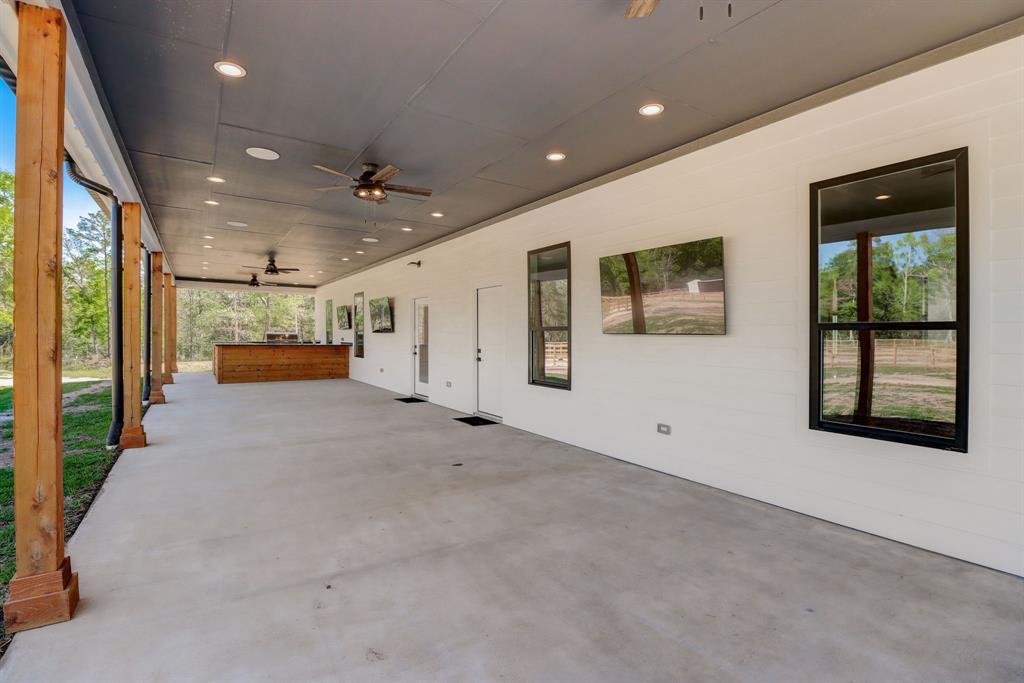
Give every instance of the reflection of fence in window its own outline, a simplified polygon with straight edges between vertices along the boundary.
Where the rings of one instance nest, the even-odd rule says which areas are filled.
[[[899,366],[924,367],[937,370],[956,370],[956,342],[915,339],[875,339],[875,366]],[[854,337],[847,339],[826,339],[824,351],[827,367],[833,368],[842,367],[856,368],[859,360],[859,346],[854,332]]]
[[[724,293],[720,291],[691,292],[685,289],[672,289],[643,294],[644,305],[654,305],[664,303],[692,302],[707,303],[720,303],[724,301]],[[604,314],[631,310],[631,298],[628,294],[624,296],[602,296],[602,310]]]
[[[566,369],[568,366],[568,342],[549,342],[545,342],[545,367],[549,369]]]

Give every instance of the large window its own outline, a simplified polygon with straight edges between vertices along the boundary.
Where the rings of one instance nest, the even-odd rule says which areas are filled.
[[[357,358],[364,358],[364,295],[362,291],[354,295],[353,316],[353,325],[354,331],[353,340],[353,355]]]
[[[528,257],[530,360],[530,382],[534,384],[569,389],[571,380],[570,365],[571,342],[570,249],[569,242],[529,252]]]
[[[811,190],[812,249],[811,256],[811,428],[960,451],[967,451],[968,254],[967,149],[960,149],[813,184]]]

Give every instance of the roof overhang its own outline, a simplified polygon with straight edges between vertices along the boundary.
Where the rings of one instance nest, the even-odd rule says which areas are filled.
[[[120,201],[145,203],[123,154],[119,142],[79,45],[74,31],[70,29],[67,41],[65,147],[87,177],[111,188]],[[18,20],[15,0],[0,0],[0,54],[17,76]],[[142,242],[151,251],[163,251],[162,247],[148,212],[143,212],[142,227]],[[59,0],[48,0],[27,3],[64,10]],[[110,202],[109,198],[93,195],[109,212]],[[69,29],[75,24],[65,14]]]

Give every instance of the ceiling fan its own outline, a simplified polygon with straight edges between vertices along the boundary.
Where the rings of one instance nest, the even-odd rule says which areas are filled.
[[[629,5],[626,10],[625,15],[626,18],[645,18],[651,16],[658,4],[660,0],[630,0]],[[698,17],[700,21],[704,21],[704,1],[700,0]],[[734,13],[731,1],[726,4],[727,13],[727,17],[732,18]]]
[[[625,13],[625,18],[644,18],[650,16],[653,12],[658,4],[659,0],[631,0],[628,8]]]
[[[243,268],[264,270],[263,271],[265,275],[276,275],[284,273],[299,272],[300,269],[296,268],[278,268],[276,265],[274,254],[268,254],[268,263],[264,266],[242,266]],[[257,276],[253,275],[254,279]]]
[[[257,276],[254,272],[251,277],[248,283],[247,283],[249,287],[274,286],[281,286],[275,283],[263,282],[259,281]]]
[[[354,196],[360,199],[373,202],[380,202],[387,198],[388,192],[392,192],[427,197],[432,196],[432,189],[392,184],[386,182],[401,173],[401,169],[390,164],[381,169],[376,163],[362,163],[363,172],[359,177],[355,178],[345,173],[320,165],[312,165],[317,170],[349,180],[355,184],[347,185],[338,185],[316,188],[319,191],[331,191],[343,189],[352,189]]]

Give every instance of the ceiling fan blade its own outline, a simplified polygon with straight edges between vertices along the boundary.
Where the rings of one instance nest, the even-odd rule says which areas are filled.
[[[296,268],[278,268],[276,272],[281,273],[300,272],[300,269]]]
[[[244,265],[240,267],[254,269],[263,270],[267,267],[265,266],[250,266]]]
[[[385,184],[384,186],[385,190],[408,194],[430,197],[432,194],[432,190],[428,188],[424,188],[399,185]]]
[[[355,180],[356,179],[347,174],[315,163],[312,167],[323,172],[351,180]]]
[[[631,0],[630,4],[625,13],[625,18],[644,18],[650,16],[658,4],[659,0]]]
[[[401,169],[390,164],[377,171],[377,173],[372,176],[370,180],[373,182],[385,182],[401,173]]]
[[[333,185],[335,186],[330,186],[314,188],[317,191],[325,192],[345,189],[351,189],[355,186],[341,185]]]

